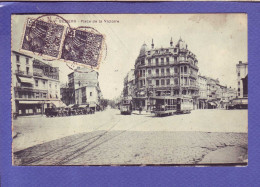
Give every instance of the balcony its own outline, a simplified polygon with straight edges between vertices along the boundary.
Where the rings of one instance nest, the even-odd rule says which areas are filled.
[[[17,75],[27,77],[32,77],[32,73],[31,72],[27,72],[19,70],[16,70],[15,73]]]
[[[47,90],[43,90],[35,89],[32,87],[16,86],[18,87],[14,87],[14,91],[21,91],[32,92],[47,93]]]
[[[190,77],[196,79],[198,78],[198,76],[193,74],[190,74]]]
[[[147,78],[159,78],[174,77],[179,77],[179,74],[177,73],[165,73],[163,74],[152,74],[147,76]]]
[[[43,75],[43,73],[41,72],[33,72],[34,77],[35,76],[42,77]]]
[[[189,65],[190,64],[189,61],[185,60],[179,60],[179,62],[178,60],[179,64],[185,64]]]
[[[180,86],[183,88],[191,89],[198,90],[199,90],[199,86],[193,85],[184,84]]]

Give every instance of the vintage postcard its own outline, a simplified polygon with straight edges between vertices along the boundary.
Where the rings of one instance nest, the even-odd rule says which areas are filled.
[[[226,14],[46,14],[12,14],[11,53],[12,75],[12,160],[14,166],[42,166],[79,165],[84,166],[95,165],[139,165],[189,165],[193,166],[204,165],[235,165],[246,166],[248,162],[248,89],[247,14]]]

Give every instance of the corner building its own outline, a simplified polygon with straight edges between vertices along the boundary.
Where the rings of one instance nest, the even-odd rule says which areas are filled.
[[[195,54],[188,50],[187,45],[181,38],[174,47],[173,42],[171,38],[170,42],[170,46],[166,48],[156,48],[152,40],[151,48],[149,49],[147,45],[143,44],[140,50],[139,56],[137,58],[135,64],[135,80],[136,78],[135,90],[133,98],[134,106],[136,108],[141,107],[145,110],[149,111],[154,104],[156,98],[165,98],[166,96],[174,98],[182,96],[189,97],[193,100],[193,105],[196,110],[198,101],[199,93],[199,88],[197,84],[198,70],[198,61]]]

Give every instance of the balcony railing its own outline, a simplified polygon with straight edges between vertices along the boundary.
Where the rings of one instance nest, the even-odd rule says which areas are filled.
[[[19,70],[17,70],[14,72],[18,75],[23,76],[32,77],[32,73],[31,72],[27,72]]]
[[[163,74],[151,74],[149,75],[148,73],[147,77],[150,78],[165,77],[172,77],[170,76],[174,77],[178,77],[180,75],[177,73],[165,73]]]
[[[32,92],[47,93],[47,87],[46,90],[43,90],[35,89],[32,87],[16,86],[18,87],[14,87],[14,90],[17,91],[25,91],[29,92],[27,91]]]
[[[35,76],[42,77],[43,75],[43,73],[41,72],[33,72],[34,77]]]

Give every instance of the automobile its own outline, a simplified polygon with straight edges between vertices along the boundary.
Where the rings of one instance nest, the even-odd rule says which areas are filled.
[[[48,117],[53,117],[56,116],[54,117],[58,116],[59,110],[58,112],[57,108],[46,108],[45,111],[45,115]]]

